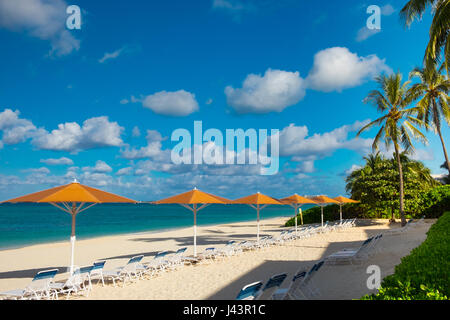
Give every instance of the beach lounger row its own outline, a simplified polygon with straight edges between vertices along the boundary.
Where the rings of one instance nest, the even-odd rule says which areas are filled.
[[[4,299],[27,300],[58,299],[59,295],[65,295],[68,300],[71,294],[84,294],[88,295],[92,287],[92,280],[96,279],[96,278],[103,281],[102,271],[105,261],[97,261],[93,265],[84,267],[76,267],[72,275],[64,282],[55,282],[54,279],[59,269],[51,269],[38,272],[32,280],[30,284],[23,289],[12,290],[0,293],[0,297]]]
[[[255,300],[259,299],[264,295],[262,294],[270,289],[275,289],[267,298],[274,300],[293,300],[308,299],[319,296],[320,292],[313,280],[315,276],[324,264],[324,261],[322,260],[312,266],[309,271],[301,270],[296,273],[287,288],[279,288],[287,276],[287,273],[278,274],[270,277],[265,286],[264,286],[262,281],[253,282],[243,287],[237,295],[236,300]]]

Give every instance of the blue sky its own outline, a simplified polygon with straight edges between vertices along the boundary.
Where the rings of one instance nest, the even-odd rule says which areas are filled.
[[[224,196],[236,197],[259,191],[279,197],[294,193],[338,195],[345,194],[345,174],[363,163],[362,158],[368,152],[375,130],[365,133],[359,140],[354,137],[363,122],[378,116],[375,107],[361,103],[369,91],[376,88],[373,77],[383,72],[401,71],[406,79],[410,69],[421,64],[431,19],[429,12],[409,29],[404,28],[399,18],[399,11],[406,1],[345,1],[345,5],[336,1],[243,1],[238,0],[168,1],[124,1],[0,0],[0,120],[0,200],[72,181],[75,177],[83,183],[142,200],[153,200],[195,187]],[[170,160],[170,150],[177,144],[169,139],[176,128],[184,128],[192,132],[195,120],[202,120],[204,128],[231,129],[280,129],[280,169],[277,175],[262,176],[256,166],[175,165]],[[437,137],[428,132],[429,146],[418,144],[415,158],[423,161],[436,174],[442,173],[443,153]],[[380,32],[371,33],[366,29],[367,7],[373,3],[382,9]],[[82,30],[67,30],[65,8],[70,4],[81,7]],[[447,126],[443,132],[444,137],[449,137]]]

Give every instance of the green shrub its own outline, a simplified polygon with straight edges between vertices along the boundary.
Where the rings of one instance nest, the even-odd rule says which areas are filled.
[[[428,218],[436,218],[440,216],[445,212],[450,210],[450,185],[443,185],[434,188],[427,192],[422,194],[419,201],[420,210],[419,211],[419,215],[424,215]]]
[[[448,300],[450,296],[450,280],[449,276],[450,268],[450,212],[446,212],[427,232],[427,239],[418,247],[412,250],[410,254],[402,259],[400,264],[395,267],[395,273],[384,278],[380,288],[378,294],[366,295],[361,299],[368,300]]]

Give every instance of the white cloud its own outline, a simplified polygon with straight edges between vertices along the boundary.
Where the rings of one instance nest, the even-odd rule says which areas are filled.
[[[62,157],[57,159],[53,158],[46,159],[42,159],[39,161],[48,165],[73,165],[73,160],[70,159],[66,157]]]
[[[364,153],[370,150],[373,139],[366,139],[358,138],[348,139],[349,133],[359,130],[365,124],[369,122],[367,120],[363,122],[357,121],[350,125],[345,125],[335,129],[330,132],[308,136],[309,132],[307,126],[297,126],[291,124],[280,131],[279,136],[280,156],[293,156],[293,161],[310,161],[331,155],[335,150],[342,149],[348,149]]]
[[[105,162],[101,160],[97,160],[95,166],[93,167],[86,166],[81,169],[85,172],[100,173],[107,173],[112,171],[112,168]]]
[[[36,132],[36,128],[31,121],[24,119],[19,118],[20,113],[18,110],[14,111],[10,109],[6,109],[0,113],[0,130],[3,133],[1,142],[7,144],[16,144],[24,141],[32,136]]]
[[[116,59],[123,52],[124,48],[121,48],[111,53],[105,53],[102,58],[101,57],[98,61],[99,63],[103,63],[108,60],[112,59]]]
[[[117,122],[110,122],[106,116],[89,118],[84,121],[82,126],[75,122],[70,122],[58,125],[58,129],[52,130],[50,133],[45,130],[43,130],[32,139],[32,143],[40,149],[60,151],[67,151],[75,153],[83,150],[103,147],[120,146],[124,143],[120,137],[123,130],[123,128],[119,126]]]
[[[146,138],[147,142],[147,145],[138,149],[133,148],[124,150],[121,152],[121,156],[127,159],[132,159],[153,158],[162,155],[162,146],[161,141],[163,141],[163,138],[159,132],[154,130],[147,130],[147,134]]]
[[[23,172],[35,174],[45,175],[50,173],[50,170],[48,168],[44,167],[39,167],[41,168],[33,168],[21,170]]]
[[[279,112],[283,111],[287,107],[296,104],[304,97],[305,91],[304,80],[300,77],[299,72],[292,72],[268,69],[263,76],[254,74],[249,74],[244,81],[242,88],[234,88],[228,85],[225,89],[228,104],[234,108],[238,113],[266,113],[274,111]]]
[[[111,176],[104,173],[99,173],[93,172],[95,173],[89,172],[84,172],[80,177],[81,182],[87,185],[90,185],[103,187],[108,186],[114,183],[114,179]]]
[[[356,37],[356,41],[360,42],[365,40],[374,35],[382,31],[379,29],[370,29],[365,26],[358,30]]]
[[[60,56],[69,54],[74,50],[78,50],[80,46],[80,41],[73,37],[72,33],[65,29],[67,2],[60,0],[54,0],[50,1],[46,0],[0,0],[0,26],[9,30],[17,32],[25,32],[33,37],[49,41],[51,45],[50,55]]]
[[[359,85],[382,72],[391,72],[391,69],[385,64],[385,60],[380,59],[375,55],[371,55],[364,57],[360,57],[356,54],[351,52],[345,47],[333,47],[318,52],[314,57],[314,64],[306,80],[309,88],[319,91],[327,92],[336,91],[340,92],[344,89],[354,87]]]
[[[199,107],[194,94],[191,93],[184,90],[180,90],[172,92],[163,91],[150,95],[146,96],[142,101],[143,106],[150,109],[158,114],[173,116],[186,116],[190,114],[199,110]]]
[[[125,167],[120,169],[116,172],[116,176],[129,175],[131,175],[133,171],[133,167]]]

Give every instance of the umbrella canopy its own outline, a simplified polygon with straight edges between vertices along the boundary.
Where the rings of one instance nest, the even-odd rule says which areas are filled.
[[[286,203],[290,205],[294,208],[295,212],[295,231],[297,235],[297,214],[298,210],[302,205],[307,204],[317,204],[317,202],[308,198],[297,195],[299,194],[295,194],[288,197],[280,199],[281,202]],[[301,215],[301,223],[303,226],[303,221],[302,212]]]
[[[137,201],[123,197],[97,189],[86,186],[74,181],[73,183],[37,192],[20,197],[4,201],[2,202],[15,203],[49,203],[58,208],[72,215],[71,247],[71,254],[70,273],[73,274],[74,258],[74,248],[76,237],[75,238],[76,215],[98,203],[136,203]],[[91,203],[88,206],[84,207],[86,203]]]
[[[341,196],[337,196],[339,197],[332,198],[342,204],[345,203],[359,203],[360,201],[355,200]]]
[[[339,204],[339,202],[338,201],[328,197],[324,195],[318,195],[320,196],[316,196],[309,198],[315,201],[321,208],[321,222],[323,228],[323,207],[329,204]]]
[[[257,210],[257,240],[259,243],[260,223],[260,213],[259,215],[260,210],[271,204],[281,205],[285,204],[276,199],[257,192],[258,193],[254,194],[234,200],[233,199],[232,203],[237,204],[246,204]]]
[[[190,210],[194,213],[194,257],[197,256],[196,240],[197,234],[196,225],[196,216],[198,211],[204,208],[210,204],[227,204],[232,202],[225,198],[217,196],[201,191],[195,188],[187,192],[164,199],[157,201],[151,203],[158,204],[178,204],[183,206]],[[200,203],[201,207],[197,207]]]
[[[342,196],[338,196],[333,199],[339,202],[340,210],[340,219],[342,222],[342,204],[349,203],[358,203],[361,201],[358,201],[348,198]]]
[[[153,203],[158,204],[214,204],[212,203],[221,204],[227,204],[231,202],[231,201],[225,198],[210,194],[199,190],[195,188],[194,189],[184,193],[153,202]]]

